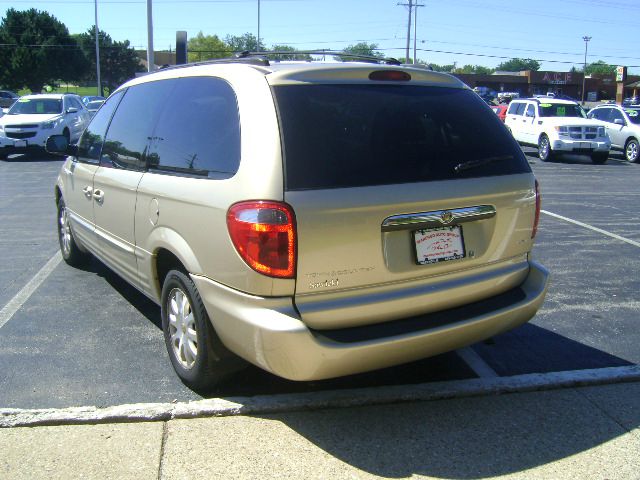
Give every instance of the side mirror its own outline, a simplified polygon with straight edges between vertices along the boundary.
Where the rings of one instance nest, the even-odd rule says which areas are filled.
[[[66,112],[67,114],[74,113],[78,112],[78,109],[74,107],[71,107],[66,110]]]
[[[64,156],[71,155],[75,156],[77,153],[77,146],[69,144],[68,138],[64,135],[53,135],[47,138],[45,149],[46,151],[51,154]]]
[[[616,118],[613,123],[617,125],[625,125],[624,119]]]

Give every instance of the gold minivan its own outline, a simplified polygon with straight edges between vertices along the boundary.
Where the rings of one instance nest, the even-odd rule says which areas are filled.
[[[68,155],[55,185],[60,246],[65,262],[76,266],[92,254],[160,306],[166,346],[175,371],[187,386],[204,391],[247,361],[277,375],[294,380],[323,379],[376,369],[443,353],[490,337],[527,322],[543,303],[549,273],[530,258],[540,210],[539,188],[523,153],[496,116],[476,94],[453,76],[396,64],[354,63],[271,62],[259,56],[165,69],[130,81],[115,91],[95,115],[77,145],[69,145],[63,136],[51,136],[48,151]]]

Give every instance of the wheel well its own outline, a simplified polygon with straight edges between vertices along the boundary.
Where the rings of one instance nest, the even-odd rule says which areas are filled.
[[[156,254],[156,261],[155,263],[156,275],[158,283],[158,292],[162,291],[162,287],[167,274],[172,270],[179,270],[188,276],[188,272],[178,257],[168,250],[164,249],[159,249]]]
[[[55,190],[54,188],[55,199],[56,205],[58,205],[61,197],[61,193],[59,188],[56,186]]]
[[[539,135],[538,140],[538,144],[540,141],[540,140],[543,136],[549,138],[549,136],[544,132],[543,132]]]
[[[639,141],[638,138],[631,136],[626,139],[624,144],[625,148],[629,142],[629,141],[634,140],[638,142]]]

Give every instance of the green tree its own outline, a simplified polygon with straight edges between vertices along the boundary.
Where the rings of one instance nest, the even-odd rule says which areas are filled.
[[[440,72],[450,73],[454,71],[456,66],[452,64],[446,65],[430,64],[431,68],[435,71]]]
[[[508,71],[513,72],[529,70],[535,71],[539,70],[540,66],[540,62],[532,59],[513,58],[509,60],[504,62],[503,62],[496,67],[496,71]]]
[[[130,45],[128,40],[120,42],[115,41],[105,32],[99,29],[100,70],[101,72],[101,82],[110,92],[126,81],[134,77],[136,73],[144,71],[144,67],[140,64],[140,60],[135,51]],[[95,37],[95,27],[91,27],[87,32],[77,36],[78,43],[84,54],[91,66],[85,78],[87,80],[95,80],[96,64]]]
[[[283,53],[270,55],[269,58],[276,60],[289,60],[308,61],[312,60],[311,55],[302,53],[297,53],[296,48],[286,45],[273,45],[270,51],[277,52],[291,52],[289,53]]]
[[[368,57],[372,57],[380,59],[385,57],[382,53],[376,51],[379,45],[374,43],[369,44],[365,42],[361,42],[354,45],[350,45],[343,50],[343,53],[349,54],[353,54],[353,57],[349,56],[336,56],[335,59],[339,61],[345,61],[343,62],[354,61],[362,61],[367,59],[359,58],[363,56]]]
[[[200,31],[196,36],[188,40],[188,61],[191,62],[201,61],[209,59],[222,58],[230,57],[232,51],[229,46],[216,35],[205,35]]]
[[[586,69],[585,71],[586,75],[596,74],[600,74],[607,75],[615,73],[616,69],[616,66],[607,63],[601,60],[597,61],[586,65]]]
[[[19,11],[10,7],[0,25],[0,83],[9,88],[17,90],[25,87],[36,93],[40,92],[45,84],[55,85],[59,80],[68,81],[79,80],[86,72],[88,65],[74,40],[70,35],[65,25],[48,13],[34,9]]]
[[[224,40],[230,50],[235,53],[246,51],[256,52],[257,51],[264,51],[266,48],[262,42],[258,43],[256,36],[250,33],[245,33],[244,35],[238,36],[227,35]]]
[[[483,74],[487,75],[493,73],[493,69],[486,67],[478,65],[466,65],[461,68],[455,69],[455,73],[470,74]]]

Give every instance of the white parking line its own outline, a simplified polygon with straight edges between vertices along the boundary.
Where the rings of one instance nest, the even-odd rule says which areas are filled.
[[[543,213],[558,219],[583,227],[610,237],[624,242],[637,247],[640,247],[640,242],[635,241],[607,231],[593,226],[585,223],[562,216],[545,210],[541,210],[541,213]]]
[[[62,258],[59,252],[56,253],[36,274],[0,311],[0,328],[2,328],[22,306],[42,283],[51,273],[60,262]]]
[[[466,347],[456,351],[459,357],[463,359],[468,366],[474,371],[479,378],[485,378],[500,377],[471,347]]]

